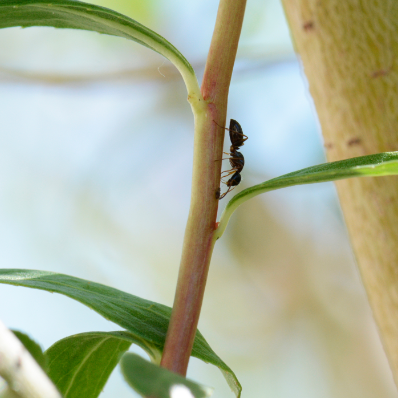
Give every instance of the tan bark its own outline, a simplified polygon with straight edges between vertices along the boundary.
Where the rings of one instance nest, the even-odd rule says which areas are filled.
[[[289,21],[294,42],[301,59],[322,129],[329,161],[381,152],[398,151],[398,0],[283,0],[286,14]],[[336,183],[341,204],[363,280],[396,383],[398,382],[398,177],[383,177],[348,180]]]

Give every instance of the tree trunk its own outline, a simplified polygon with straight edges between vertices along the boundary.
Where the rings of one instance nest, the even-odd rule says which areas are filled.
[[[374,153],[398,150],[398,0],[282,0],[297,50],[301,58],[322,129],[328,160],[332,161]],[[336,183],[341,204],[360,271],[396,383],[398,383],[398,177],[383,177],[379,178],[357,178]]]

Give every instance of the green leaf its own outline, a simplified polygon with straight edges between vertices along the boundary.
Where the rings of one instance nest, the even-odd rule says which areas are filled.
[[[398,174],[398,152],[386,152],[365,156],[352,158],[336,162],[326,163],[292,172],[251,187],[242,191],[230,200],[221,216],[218,228],[214,235],[214,239],[220,238],[225,230],[232,213],[242,204],[248,200],[260,194],[274,190],[297,185],[309,184],[332,181],[355,177],[377,177]]]
[[[128,353],[122,356],[120,364],[122,372],[127,383],[138,393],[143,397],[160,398],[187,397],[185,398],[202,398],[209,397],[212,393],[212,389],[207,387],[202,386],[183,377],[167,370],[147,361],[136,354]]]
[[[0,283],[33,288],[63,294],[86,305],[107,319],[130,331],[134,337],[150,347],[154,346],[161,351],[164,344],[172,308],[140,298],[107,286],[62,274],[43,271],[10,269],[0,269]],[[197,331],[192,352],[192,356],[196,357],[219,368],[226,379],[230,387],[237,397],[240,397],[241,385],[232,371],[213,351],[199,331]]]
[[[26,334],[19,331],[13,330],[12,331],[15,335],[21,342],[31,355],[44,371],[46,371],[47,367],[47,361],[39,344],[37,343]]]
[[[140,344],[140,341],[135,338],[130,332],[118,331],[116,332],[96,332],[84,333],[70,336],[58,341],[49,348],[45,353],[46,358],[48,361],[48,375],[65,398],[96,398],[101,392],[111,373],[118,363],[122,354],[126,352],[132,343]]]
[[[86,30],[120,37],[132,40],[157,52],[172,62],[183,76],[189,95],[200,94],[198,84],[192,66],[176,48],[163,37],[134,20],[121,14],[106,8],[74,0],[52,0],[48,1],[32,0],[0,0],[0,28],[42,26]]]

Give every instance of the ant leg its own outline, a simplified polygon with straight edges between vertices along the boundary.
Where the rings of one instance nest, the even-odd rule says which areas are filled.
[[[228,130],[230,130],[220,125],[214,120],[213,121],[214,123],[220,127],[225,129]]]
[[[236,134],[238,134],[242,136],[242,137],[246,137],[242,140],[245,141],[248,139],[248,135],[247,137],[246,135],[235,130],[232,130],[228,128],[224,127],[220,125],[214,120],[212,121],[220,127],[223,128],[228,131],[232,131]]]
[[[244,137],[243,140],[244,143],[248,138],[248,136],[246,136],[246,135],[235,130],[233,130],[235,135],[236,134],[237,134],[243,137]]]
[[[233,174],[237,171],[236,170],[232,170],[229,174],[222,177],[221,178],[221,182],[225,184],[227,184],[228,180],[227,182],[225,182],[222,180]]]
[[[220,200],[226,196],[231,189],[231,187],[229,187],[229,189],[223,194],[219,197],[219,201]]]
[[[229,187],[227,191],[222,195],[219,197],[219,201],[220,200],[226,196],[229,192],[236,188],[236,186],[232,187]]]
[[[233,159],[236,160],[240,160],[243,158],[237,157],[230,157],[228,158],[217,159],[214,161],[227,160]],[[230,155],[230,153],[228,153],[222,152],[225,154]]]
[[[220,159],[216,159],[215,161],[219,161],[231,159],[231,158],[224,158]],[[230,155],[230,153],[222,152],[225,154]],[[233,159],[237,159],[235,158],[233,158]]]
[[[220,127],[228,131],[232,131],[228,128],[224,127],[220,125],[214,120],[212,121]],[[234,131],[236,130],[231,130]]]
[[[221,173],[221,178],[225,178],[230,175],[235,173],[236,171],[236,169],[229,169],[231,170],[224,171]],[[224,174],[225,173],[229,173],[224,176],[222,176],[222,174]]]

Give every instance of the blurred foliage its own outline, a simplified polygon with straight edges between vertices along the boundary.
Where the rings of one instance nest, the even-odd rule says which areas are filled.
[[[93,0],[87,2],[108,8],[117,11],[134,19],[145,25],[152,26],[156,20],[159,16],[156,12],[156,7],[160,2],[157,0],[147,0],[143,1],[135,0]]]

